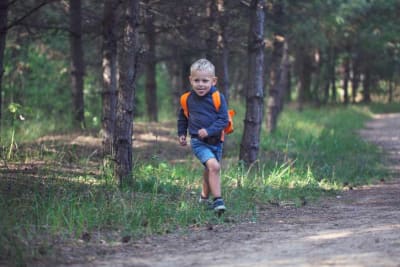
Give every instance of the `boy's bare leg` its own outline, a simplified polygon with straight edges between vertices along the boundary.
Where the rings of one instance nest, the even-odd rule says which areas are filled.
[[[208,198],[210,192],[209,181],[209,172],[207,168],[205,168],[203,174],[203,178],[202,189],[201,196],[205,198]]]
[[[218,161],[214,158],[210,158],[206,163],[206,164],[208,171],[208,188],[209,190],[212,194],[214,198],[217,197],[221,197],[220,173],[220,165]],[[203,191],[204,189],[204,183],[203,185]]]

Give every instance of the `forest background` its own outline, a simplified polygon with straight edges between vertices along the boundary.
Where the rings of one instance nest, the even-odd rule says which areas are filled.
[[[323,193],[368,182],[380,169],[379,151],[357,139],[354,133],[374,111],[398,111],[400,95],[399,83],[400,51],[400,2],[396,0],[258,1],[211,1],[150,1],[78,1],[41,1],[1,0],[0,5],[0,97],[2,180],[1,217],[3,228],[0,259],[14,259],[17,263],[47,253],[53,241],[37,241],[38,234],[69,236],[79,238],[93,231],[116,231],[123,236],[168,232],[180,225],[201,224],[210,220],[209,215],[198,210],[192,196],[199,186],[196,163],[191,159],[189,151],[177,152],[175,120],[179,104],[179,95],[189,89],[188,78],[190,65],[195,59],[206,57],[216,64],[218,87],[236,110],[235,133],[228,137],[226,145],[226,198],[231,202],[233,219],[256,217],[254,202],[279,203],[289,199],[295,205],[301,205]],[[89,136],[98,141],[95,148],[72,143],[58,143],[56,136]],[[146,133],[150,145],[140,150],[140,133]],[[59,168],[73,169],[77,172],[63,171]]]

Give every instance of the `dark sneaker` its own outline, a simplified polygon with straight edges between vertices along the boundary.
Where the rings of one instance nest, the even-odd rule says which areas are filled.
[[[213,203],[213,209],[214,211],[219,213],[219,214],[223,213],[226,209],[225,204],[224,206],[224,202],[222,198],[220,198],[216,199]]]

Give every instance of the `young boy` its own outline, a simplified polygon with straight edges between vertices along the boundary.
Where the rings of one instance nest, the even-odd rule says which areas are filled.
[[[199,59],[191,65],[189,78],[191,86],[191,93],[187,99],[188,115],[187,119],[182,108],[180,110],[177,123],[179,140],[180,145],[187,146],[186,136],[188,131],[191,138],[191,147],[194,154],[201,162],[205,167],[203,175],[203,184],[199,202],[210,205],[214,211],[221,213],[226,210],[221,194],[220,167],[220,162],[222,155],[223,143],[221,139],[222,130],[228,125],[228,117],[227,104],[224,96],[220,93],[220,98],[221,106],[217,112],[212,97],[212,93],[216,91],[217,78],[215,75],[215,67],[211,62],[205,59]],[[213,197],[213,203],[209,201],[210,193]]]

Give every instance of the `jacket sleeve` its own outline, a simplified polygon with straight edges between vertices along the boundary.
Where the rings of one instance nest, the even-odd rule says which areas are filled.
[[[183,110],[181,107],[179,110],[177,123],[178,135],[178,136],[187,135],[188,121],[188,120],[184,114]]]
[[[228,124],[229,121],[227,104],[224,96],[221,92],[220,94],[220,98],[221,104],[219,111],[217,115],[217,119],[207,128],[206,129],[209,136],[218,136]]]

